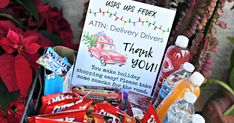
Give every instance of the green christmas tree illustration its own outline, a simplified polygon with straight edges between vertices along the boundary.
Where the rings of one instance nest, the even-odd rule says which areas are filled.
[[[90,48],[94,47],[97,42],[98,39],[96,39],[98,38],[93,35],[90,35],[88,31],[87,33],[84,34],[83,37],[82,41]]]

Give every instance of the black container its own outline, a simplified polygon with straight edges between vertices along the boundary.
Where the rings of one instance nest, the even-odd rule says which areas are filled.
[[[38,112],[38,111],[41,105],[41,98],[43,94],[43,85],[44,77],[43,68],[41,67],[39,67],[37,71],[34,79],[30,90],[29,93],[28,99],[26,103],[25,109],[21,120],[20,123],[26,123],[28,122],[27,118],[31,116],[33,116],[39,113]]]

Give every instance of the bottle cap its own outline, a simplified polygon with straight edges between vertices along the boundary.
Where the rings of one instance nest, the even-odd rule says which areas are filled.
[[[204,76],[200,73],[198,72],[194,72],[190,77],[189,79],[194,85],[199,87],[199,86],[203,85],[202,84],[205,80]]]
[[[192,63],[186,62],[183,64],[183,69],[189,72],[193,72],[195,68],[194,65],[190,64]]]
[[[175,45],[176,45],[182,48],[187,48],[189,41],[190,40],[186,37],[182,35],[179,35],[176,40]]]
[[[184,96],[184,100],[190,103],[194,104],[196,102],[197,98],[194,93],[190,92],[186,92]]]
[[[198,114],[194,114],[192,117],[192,123],[205,123],[205,119],[200,115]]]

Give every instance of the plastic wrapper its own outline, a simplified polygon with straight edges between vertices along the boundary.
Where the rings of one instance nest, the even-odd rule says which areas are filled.
[[[122,95],[119,89],[115,88],[102,87],[96,86],[77,86],[73,88],[73,92],[79,95],[84,96],[86,95],[86,98],[89,99],[93,99],[94,101],[94,103],[106,102],[110,103],[114,105],[116,105],[120,103],[122,98]]]

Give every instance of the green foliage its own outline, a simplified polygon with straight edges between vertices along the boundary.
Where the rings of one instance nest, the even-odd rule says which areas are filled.
[[[233,68],[234,66],[234,50],[233,48],[232,53],[230,58],[230,62],[231,66],[229,67]]]
[[[19,21],[9,14],[5,13],[0,13],[0,17],[6,18],[17,24],[17,26],[23,29],[25,29],[24,25]]]
[[[208,79],[207,83],[211,83],[219,85],[224,88],[234,96],[234,49],[233,49],[231,54],[230,61],[230,71],[231,69],[229,76],[229,83],[224,82],[219,80],[213,79]],[[224,113],[225,117],[227,115],[234,115],[234,103],[232,106],[227,109]],[[228,37],[226,38],[230,41],[228,42],[234,43],[234,37]]]
[[[87,34],[84,34],[82,41],[84,41],[85,44],[90,48],[94,47],[97,42],[97,40],[94,36],[89,34],[90,33],[85,33]]]
[[[208,78],[207,83],[215,84],[219,85],[224,88],[234,96],[234,90],[226,83],[222,81],[214,79],[209,79]]]
[[[39,21],[39,16],[36,5],[32,0],[14,0],[21,5],[28,11],[29,11],[32,16],[38,21]]]
[[[54,43],[52,44],[59,45],[60,44],[62,40],[59,36],[49,32],[45,30],[39,30],[38,32],[43,35],[51,41]]]
[[[228,40],[232,43],[234,43],[234,37],[227,37]]]
[[[6,110],[9,103],[16,100],[19,95],[19,92],[10,92],[12,93],[8,92],[8,91],[6,87],[2,81],[1,79],[0,81],[0,104],[5,112],[5,110]]]
[[[232,104],[232,106],[224,112],[224,114],[225,116],[230,115],[234,115],[234,104]]]
[[[41,1],[45,4],[48,3],[48,0],[43,0]]]
[[[232,89],[234,89],[234,68],[232,68],[229,78],[229,83]]]

